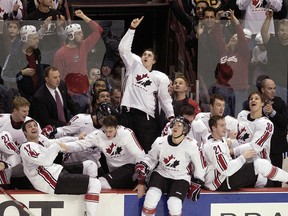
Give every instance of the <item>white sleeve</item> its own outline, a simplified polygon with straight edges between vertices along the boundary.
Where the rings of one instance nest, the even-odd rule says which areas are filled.
[[[151,149],[148,153],[148,154],[145,155],[144,158],[141,159],[141,161],[145,162],[148,166],[150,170],[150,171],[154,169],[158,163],[159,159],[160,150],[161,146],[160,148],[159,138],[157,138],[152,145]]]
[[[236,5],[238,6],[239,10],[246,10],[251,3],[251,0],[236,0]]]
[[[172,117],[174,117],[174,112],[172,104],[172,98],[169,94],[168,89],[169,83],[170,85],[169,78],[164,73],[160,72],[161,73],[162,73],[160,77],[159,76],[159,81],[158,86],[159,84],[158,92],[158,96],[161,106],[165,113],[167,118]]]
[[[194,177],[203,181],[204,181],[204,178],[206,170],[206,164],[202,151],[198,145],[197,144],[196,140],[192,140],[194,141],[191,141],[191,161],[193,165],[193,173]]]
[[[127,149],[131,155],[135,158],[135,163],[145,156],[145,153],[138,141],[134,133],[131,129],[126,128],[123,130],[129,130],[129,134],[128,132],[127,135],[124,139],[125,139],[125,143],[127,143],[129,145]]]
[[[60,146],[59,145],[54,143],[47,147],[43,147],[43,146],[37,143],[32,142],[28,142],[28,143],[23,144],[20,149],[20,154],[23,160],[27,161],[31,163],[44,166],[48,166],[52,165],[60,150]]]
[[[91,133],[87,135],[84,139],[75,141],[73,142],[69,142],[65,143],[68,148],[68,152],[73,152],[80,151],[86,149],[90,147],[97,146],[97,142],[99,142],[97,136],[98,133],[95,134],[95,132],[91,132]]]
[[[205,150],[205,154],[208,154],[210,159],[220,173],[225,176],[230,176],[237,172],[245,163],[246,161],[246,159],[241,155],[235,159],[230,159],[226,153],[225,152],[223,145],[220,145],[216,143],[214,145],[213,143],[213,148],[209,148]]]
[[[120,42],[118,47],[120,56],[124,63],[126,67],[127,68],[131,67],[132,63],[133,65],[134,58],[133,60],[133,55],[131,50],[132,44],[134,38],[135,32],[135,30],[129,29],[128,29],[126,33],[122,38]],[[126,70],[126,72],[128,71],[130,70]]]
[[[282,0],[266,0],[266,1],[269,6],[269,9],[270,7],[273,11],[277,12],[281,10],[283,2]]]

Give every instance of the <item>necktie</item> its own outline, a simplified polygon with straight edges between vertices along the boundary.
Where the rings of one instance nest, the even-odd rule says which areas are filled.
[[[64,112],[63,106],[61,102],[60,96],[57,90],[55,90],[55,97],[57,108],[58,120],[64,122],[66,122],[66,120]]]

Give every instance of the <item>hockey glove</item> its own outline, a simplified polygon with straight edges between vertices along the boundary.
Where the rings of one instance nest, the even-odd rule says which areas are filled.
[[[47,125],[47,126],[43,128],[41,133],[43,133],[41,134],[47,137],[47,138],[52,139],[54,138],[56,133],[57,133],[57,129],[53,126],[51,125]]]
[[[204,182],[202,180],[194,178],[195,177],[192,177],[190,186],[189,187],[188,193],[187,194],[187,198],[192,200],[193,201],[197,201],[199,199],[200,195],[201,188],[204,184]]]
[[[149,168],[147,164],[145,162],[141,161],[137,163],[136,162],[135,168],[135,172],[133,176],[133,181],[137,180],[139,184],[145,184],[145,179],[147,176],[149,172]]]

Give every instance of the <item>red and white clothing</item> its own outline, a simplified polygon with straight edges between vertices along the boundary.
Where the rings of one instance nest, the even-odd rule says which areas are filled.
[[[141,161],[145,162],[149,166],[150,170],[153,170],[158,173],[165,178],[177,180],[186,180],[190,185],[191,181],[191,171],[194,177],[203,181],[204,181],[204,177],[206,168],[206,163],[204,159],[200,148],[197,144],[196,140],[186,137],[182,141],[179,145],[170,145],[168,140],[170,136],[164,136],[156,139],[152,146],[152,149],[145,156]]]
[[[0,162],[4,162],[5,164],[5,169],[0,171],[0,185],[5,184],[10,184],[10,179],[12,174],[12,170],[11,168],[15,166],[21,162],[20,156],[20,152],[18,148],[12,140],[11,134],[5,131],[1,131],[3,132],[0,132]]]
[[[260,32],[263,22],[264,21],[266,17],[265,13],[267,9],[271,9],[275,12],[277,12],[281,10],[282,6],[282,0],[253,0],[236,0],[236,3],[240,10],[245,11],[245,14],[243,22],[244,29],[245,28],[250,30],[252,34],[256,34]],[[272,21],[269,28],[269,33],[271,34],[275,34],[274,23],[273,21]],[[264,1],[265,3],[267,5],[264,5]],[[266,7],[269,6],[269,8]]]
[[[16,0],[0,0],[0,16],[2,19],[5,13],[8,14],[8,18],[13,19],[21,20],[23,16],[22,12],[23,10],[23,6],[22,1]],[[19,6],[19,8],[16,14],[16,16],[13,12],[13,7],[15,4],[16,2]]]
[[[237,119],[228,115],[226,117],[225,115],[225,120],[227,131],[227,133],[232,132],[237,132],[237,127],[238,123]],[[208,122],[211,116],[211,113],[209,112],[202,112],[197,115],[196,116],[194,121],[196,120],[200,120],[205,124],[207,128],[209,133],[211,132]]]
[[[227,144],[226,139],[223,138],[222,140],[216,139],[210,136],[207,141],[203,147],[203,152],[207,165],[206,173],[205,178],[205,187],[211,190],[217,190],[227,177],[232,175],[238,171],[245,163],[246,159],[241,155],[234,160],[230,155],[230,151]]]
[[[237,147],[233,148],[235,157],[241,154],[248,149],[254,149],[258,153],[258,157],[261,158],[266,159],[270,161],[270,143],[272,135],[274,131],[274,126],[272,122],[266,117],[262,117],[255,119],[250,119],[250,111],[242,110],[237,117],[239,122],[238,129],[237,139],[240,145]]]
[[[74,48],[70,48],[65,45],[60,48],[55,54],[54,59],[54,65],[59,71],[61,75],[61,79],[65,80],[65,82],[69,91],[75,94],[88,93],[89,84],[87,74],[87,57],[92,48],[101,37],[102,30],[101,26],[96,23],[96,22],[91,20],[88,24],[92,31],[92,32],[79,46]]]
[[[12,137],[13,141],[18,147],[19,148],[22,143],[26,141],[26,138],[22,130],[22,125],[19,125],[19,129],[18,127],[16,128],[12,126],[11,119],[12,119],[11,114],[0,114],[0,131],[6,131],[10,133]],[[31,118],[27,116],[24,121],[25,123],[28,119],[29,121]],[[42,131],[38,123],[39,128],[38,126],[39,131]]]
[[[156,70],[148,71],[141,62],[141,58],[131,52],[132,43],[134,38],[135,30],[129,29],[122,39],[119,45],[119,52],[122,59],[125,65],[126,69],[126,80],[125,89],[122,100],[121,106],[125,106],[128,108],[134,108],[142,111],[155,118],[156,97],[158,97],[161,107],[164,111],[167,118],[174,116],[174,113],[172,105],[172,99],[168,92],[169,80],[166,74]]]
[[[206,138],[208,135],[208,131],[206,125],[202,122],[204,121],[198,120],[193,120],[190,125],[191,127],[191,129],[190,130],[186,136],[192,139],[194,139],[196,140],[198,144],[202,143]],[[170,126],[171,124],[172,123],[168,122],[162,131],[161,136],[171,135],[172,133],[171,127]]]
[[[118,168],[126,164],[135,164],[139,158],[143,157],[145,153],[138,142],[132,130],[119,125],[117,128],[116,136],[109,140],[102,130],[97,130],[87,135],[83,140],[79,140],[75,142],[66,143],[69,149],[69,152],[79,151],[91,147],[98,147],[106,157],[108,168],[110,172],[117,168]]]
[[[64,167],[58,164],[54,164],[53,162],[58,154],[61,150],[61,149],[58,143],[61,142],[68,142],[77,139],[72,137],[65,137],[58,139],[51,140],[44,136],[40,134],[39,139],[39,143],[29,142],[23,143],[20,149],[20,155],[22,159],[25,174],[28,178],[34,187],[36,189],[43,192],[48,193],[54,193],[55,188],[59,175]]]
[[[95,130],[92,119],[90,114],[78,114],[74,116],[73,116],[66,126],[60,127],[57,128],[57,133],[55,134],[55,138],[57,138],[65,136],[78,136],[79,134],[79,133],[83,132],[87,134],[90,133]]]

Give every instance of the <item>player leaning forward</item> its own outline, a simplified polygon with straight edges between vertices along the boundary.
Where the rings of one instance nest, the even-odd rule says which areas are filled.
[[[66,146],[52,141],[42,143],[39,138],[39,132],[37,122],[32,119],[25,122],[22,128],[27,140],[27,142],[23,144],[20,149],[20,153],[23,163],[25,173],[28,178],[36,189],[43,192],[53,194],[85,194],[85,200],[86,216],[97,216],[97,211],[101,186],[100,181],[96,178],[97,174],[97,165],[92,161],[87,160],[87,161],[77,163],[65,164],[64,167],[58,164],[54,164],[53,162],[61,149]]]
[[[161,197],[162,193],[167,193],[167,203],[170,216],[182,215],[182,204],[186,195],[194,201],[198,200],[201,187],[204,183],[205,167],[205,163],[203,159],[202,154],[196,140],[189,138],[186,136],[190,128],[189,121],[183,117],[176,117],[172,123],[172,135],[157,138],[153,144],[152,148],[149,152],[135,167],[135,172],[137,176],[138,184],[135,189],[138,195],[138,198],[142,197],[145,191],[145,179],[150,170],[154,170],[151,175],[148,185],[149,188],[146,195],[142,211],[142,215],[155,215],[157,205]]]

